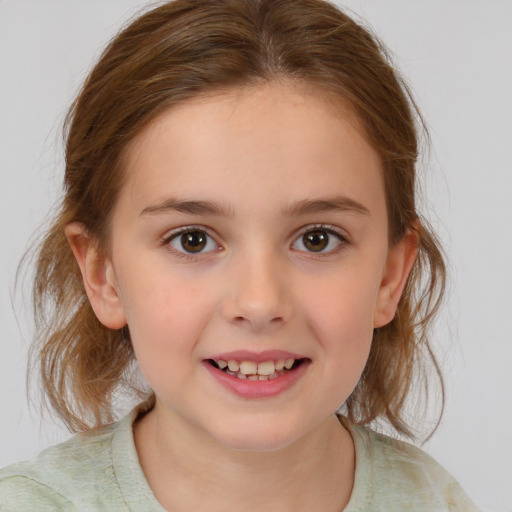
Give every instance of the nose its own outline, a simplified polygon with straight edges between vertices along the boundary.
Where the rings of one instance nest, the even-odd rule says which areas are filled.
[[[267,332],[279,328],[290,320],[293,310],[291,298],[290,276],[285,264],[271,253],[258,254],[254,253],[243,257],[231,270],[228,275],[226,296],[222,308],[223,317],[230,323],[243,327],[255,332]]]

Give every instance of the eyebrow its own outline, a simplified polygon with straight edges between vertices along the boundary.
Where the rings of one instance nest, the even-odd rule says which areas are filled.
[[[366,215],[370,215],[370,212],[368,208],[362,204],[350,198],[342,196],[335,196],[327,198],[322,198],[311,200],[303,200],[290,205],[282,211],[284,215],[293,216],[314,213],[321,213],[331,211],[343,211],[356,213]]]
[[[220,203],[212,201],[182,200],[171,198],[164,201],[147,207],[143,209],[140,215],[149,214],[162,214],[171,211],[175,211],[192,215],[213,215],[229,217],[233,217],[234,215],[233,211],[228,207]]]
[[[333,196],[335,197],[302,200],[285,207],[282,211],[283,216],[296,216],[314,213],[321,213],[331,211],[343,211],[356,213],[366,215],[370,215],[369,209],[362,204],[350,198],[342,196]],[[211,215],[222,216],[230,218],[234,217],[234,213],[232,209],[221,203],[213,201],[191,200],[182,200],[171,198],[156,204],[144,208],[139,215],[152,214],[163,214],[171,211],[175,211],[191,215]]]

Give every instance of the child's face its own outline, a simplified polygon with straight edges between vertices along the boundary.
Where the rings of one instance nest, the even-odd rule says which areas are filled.
[[[333,413],[347,399],[359,380],[369,354],[373,328],[391,321],[412,258],[401,245],[388,249],[387,215],[381,163],[377,154],[356,129],[350,114],[342,116],[290,86],[273,85],[190,101],[169,112],[151,124],[130,147],[127,156],[127,178],[112,216],[112,264],[107,260],[106,276],[118,295],[117,320],[92,301],[101,320],[112,327],[120,327],[126,317],[138,362],[157,399],[156,414],[234,448],[253,450],[270,450],[286,446],[332,421]],[[241,369],[229,375],[211,363],[234,359],[251,376],[260,362],[259,374],[275,369],[276,378],[238,379]],[[279,369],[287,358],[298,361],[291,370]]]

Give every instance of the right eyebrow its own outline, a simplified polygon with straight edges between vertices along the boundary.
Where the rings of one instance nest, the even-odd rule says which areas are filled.
[[[226,205],[213,201],[181,200],[173,198],[170,198],[142,209],[140,215],[153,214],[162,214],[174,211],[191,215],[212,215],[229,217],[233,217],[234,215],[231,209]]]

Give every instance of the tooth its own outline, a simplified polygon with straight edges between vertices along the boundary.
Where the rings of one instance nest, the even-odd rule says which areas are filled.
[[[272,380],[273,379],[277,378],[279,375],[278,374],[274,372],[274,373],[268,376],[268,379]]]
[[[275,372],[275,368],[274,361],[266,361],[258,364],[257,371],[258,374],[267,376],[272,374]]]
[[[284,367],[289,370],[293,365],[295,361],[295,359],[287,359],[285,362]]]
[[[247,376],[241,373],[239,373],[236,375],[238,379],[245,380],[247,380]]]
[[[253,381],[257,381],[258,379],[258,375],[249,375],[247,378],[247,380]]]
[[[233,360],[229,360],[227,364],[230,371],[237,372],[239,371],[239,364],[237,361]]]
[[[283,369],[285,365],[285,360],[281,359],[280,359],[276,361],[275,366],[276,371],[280,370],[284,370]]]
[[[257,378],[258,376],[258,380],[262,381],[270,379],[268,378],[270,377],[263,375],[258,375]]]
[[[239,371],[244,374],[247,375],[252,375],[257,373],[257,365],[255,362],[251,361],[242,361],[239,366]]]
[[[216,363],[220,369],[224,369],[225,368],[229,365],[228,364],[227,362],[223,360],[220,360],[216,362]]]

